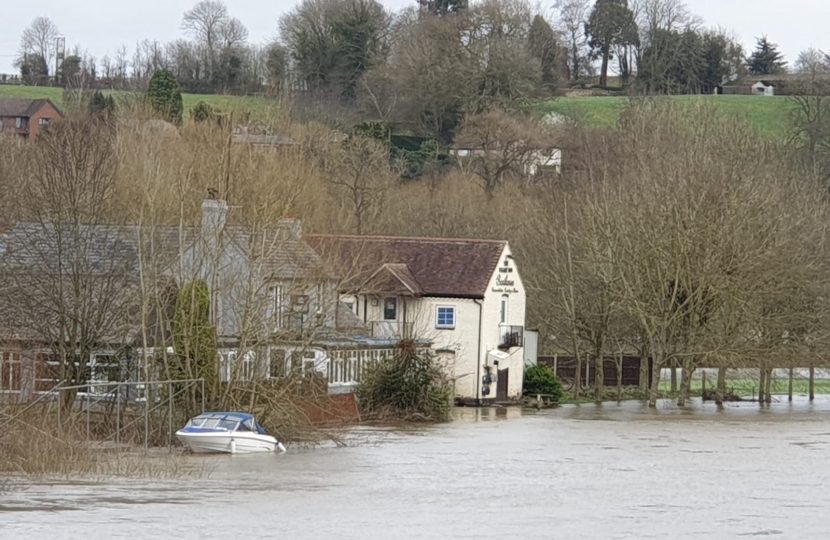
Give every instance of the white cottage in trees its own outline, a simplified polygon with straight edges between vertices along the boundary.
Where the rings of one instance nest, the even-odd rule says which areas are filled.
[[[340,277],[340,300],[365,326],[372,338],[413,338],[430,340],[436,353],[445,363],[454,379],[457,400],[464,403],[504,402],[516,399],[521,395],[524,365],[523,356],[526,297],[516,262],[507,241],[392,237],[310,235],[305,238]]]

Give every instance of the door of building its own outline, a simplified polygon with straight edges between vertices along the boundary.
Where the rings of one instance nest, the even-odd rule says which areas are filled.
[[[496,402],[506,402],[508,399],[508,382],[509,368],[507,368],[502,370],[498,370],[497,388],[496,395]]]

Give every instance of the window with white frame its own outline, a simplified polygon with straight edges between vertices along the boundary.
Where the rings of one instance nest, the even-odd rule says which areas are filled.
[[[241,380],[246,381],[250,381],[254,379],[255,361],[254,355],[250,352],[249,352],[242,356],[241,369]]]
[[[229,352],[220,354],[220,378],[221,382],[229,382],[231,379],[234,366],[236,359],[236,353],[234,350]]]
[[[17,392],[21,391],[21,365],[19,353],[8,351],[0,351],[0,391]]]
[[[456,320],[456,308],[453,306],[437,306],[436,311],[436,327],[440,329],[451,329],[455,328]]]
[[[500,324],[504,325],[508,325],[508,307],[509,299],[508,295],[502,295],[501,299],[500,310]]]
[[[22,127],[23,120],[22,117],[16,117],[15,122],[15,126],[17,129],[21,129]]]
[[[272,310],[272,314],[276,328],[280,328],[282,326],[283,298],[282,285],[276,284],[270,288],[271,298],[273,303]]]

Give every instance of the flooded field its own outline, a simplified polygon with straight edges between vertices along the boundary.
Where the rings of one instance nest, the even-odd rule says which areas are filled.
[[[777,403],[761,410],[757,404],[734,404],[721,411],[698,402],[683,411],[664,401],[656,411],[635,402],[563,408],[535,413],[516,409],[461,409],[453,423],[436,427],[402,430],[355,429],[345,436],[350,446],[301,451],[290,449],[286,455],[201,457],[187,458],[214,469],[208,478],[167,481],[121,481],[101,483],[61,483],[0,490],[0,538],[52,539],[249,538],[333,538],[342,539],[483,538],[488,537],[594,539],[701,538],[710,539],[765,537],[809,539],[827,538],[826,509],[830,506],[830,400],[823,396],[811,405],[800,397],[795,404]]]

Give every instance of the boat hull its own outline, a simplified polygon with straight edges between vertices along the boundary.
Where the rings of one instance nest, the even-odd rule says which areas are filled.
[[[217,433],[190,433],[179,431],[175,434],[179,441],[193,453],[226,453],[235,454],[283,451],[282,447],[275,438],[270,436],[251,432]]]

